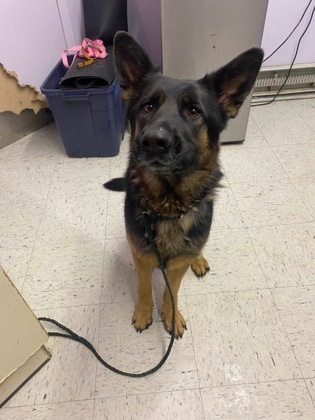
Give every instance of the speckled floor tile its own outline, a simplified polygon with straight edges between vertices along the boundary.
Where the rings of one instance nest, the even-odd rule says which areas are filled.
[[[125,222],[124,217],[124,207],[125,193],[121,192],[109,192],[108,195],[107,213],[106,234],[106,239],[121,238],[126,238]]]
[[[127,164],[129,156],[129,141],[130,135],[126,133],[124,139],[121,144],[120,151],[119,155],[109,159],[110,165],[110,177],[114,177],[121,176],[123,175],[127,167]],[[117,171],[119,171],[118,175]],[[106,181],[105,179],[104,182]]]
[[[315,223],[307,223],[305,224],[274,226],[259,228],[250,228],[249,233],[267,280],[270,287],[284,287],[315,284],[315,245],[314,241],[315,229]]]
[[[132,419],[143,420],[151,419],[153,420],[168,419],[177,420],[204,420],[203,409],[199,390],[185,390],[166,393],[166,392],[151,394],[138,395],[95,400],[95,420],[115,419],[134,420]],[[189,405],[184,403],[189,401]]]
[[[184,282],[185,291],[187,295],[243,290],[263,288],[269,288],[266,281],[251,241],[245,229],[231,229],[233,230],[212,231],[209,239],[203,251],[203,255],[207,258],[210,266],[210,272],[202,278],[198,278],[193,274],[191,270],[185,275]]]
[[[33,309],[46,308],[51,308],[92,304],[99,304],[101,300],[101,292],[103,261],[104,244],[96,241],[89,242],[80,242],[69,245],[35,247],[24,284],[23,289],[23,295]]]
[[[0,150],[0,176],[1,176],[6,173],[5,170],[5,169],[7,162],[9,154],[9,150],[8,147],[6,147],[1,149]]]
[[[0,420],[54,420],[58,419],[63,420],[93,420],[94,400],[89,400],[87,401],[80,401],[61,403],[19,407],[11,408],[2,408],[0,412]]]
[[[295,111],[303,120],[307,126],[309,126],[315,133],[315,102],[314,98],[310,99],[294,100],[290,101],[290,104]]]
[[[30,380],[0,412],[0,419],[59,419],[100,420],[104,418],[201,419],[313,419],[315,399],[314,330],[315,287],[314,248],[314,217],[315,141],[315,100],[276,102],[269,106],[252,108],[244,144],[221,145],[225,188],[218,189],[213,228],[204,252],[211,266],[211,272],[201,280],[188,271],[179,292],[179,306],[187,322],[188,329],[181,340],[176,340],[169,358],[158,372],[147,378],[131,379],[117,375],[107,370],[82,346],[66,339],[50,338],[47,344],[53,356],[49,363]],[[51,124],[0,151],[0,261],[37,315],[54,317],[91,341],[109,363],[121,369],[138,372],[151,368],[160,361],[170,340],[161,322],[161,310],[164,281],[158,269],[153,274],[154,321],[152,326],[141,334],[136,333],[131,323],[137,292],[136,275],[126,237],[124,221],[124,193],[106,191],[101,184],[112,178],[124,176],[129,153],[128,134],[122,143],[119,155],[112,158],[70,159],[66,154],[55,125]]]
[[[305,380],[306,384],[312,399],[314,405],[315,407],[315,376],[314,378],[308,379]]]
[[[296,118],[298,114],[291,105],[291,101],[277,101],[267,106],[261,106],[251,107],[250,112],[251,117],[253,118],[256,123],[264,122],[266,120],[279,121],[291,119]]]
[[[50,197],[75,196],[81,196],[85,194],[95,194],[95,196],[100,196],[105,195],[106,191],[102,185],[109,176],[110,167],[109,164],[105,158],[100,158],[76,159],[66,158],[57,163],[51,185],[50,192]]]
[[[313,406],[304,381],[300,380],[294,381],[276,382],[248,385],[239,385],[209,389],[205,389],[201,390],[206,420],[218,420],[222,419],[245,420],[254,420],[258,419],[273,420],[287,420],[300,419],[309,420],[315,417],[315,410]]]
[[[272,148],[277,158],[286,172],[290,178],[315,178],[315,147],[310,145],[299,145],[298,147],[294,145],[289,145],[285,146],[277,146]]]
[[[4,149],[0,149],[0,166],[4,166],[0,171],[0,191],[2,203],[16,203],[14,202],[26,203],[30,201],[42,200],[46,200],[49,190],[56,163],[59,155],[60,147],[60,143],[56,136],[56,129],[54,123],[38,131],[27,136],[21,140],[12,144]],[[6,164],[1,165],[2,161]]]
[[[214,205],[214,209],[212,229],[214,230],[217,229],[219,230],[229,228],[239,228],[244,227],[244,223],[233,194],[232,190],[230,186],[226,185],[225,187],[217,189],[217,193]]]
[[[292,181],[301,198],[312,215],[315,220],[315,178],[301,178],[297,179],[293,178]]]
[[[297,115],[291,118],[275,119],[265,118],[258,121],[256,120],[257,124],[267,141],[270,146],[285,145],[296,145],[297,148],[301,144],[314,144],[315,140],[315,132],[305,124],[305,122]]]
[[[28,247],[24,247],[20,248],[16,247],[11,249],[5,248],[0,248],[0,264],[6,272],[17,289],[21,292],[22,286],[23,286],[29,263],[32,251],[32,248]]]
[[[135,268],[132,259],[131,251],[126,238],[120,238],[118,239],[107,239],[105,244],[103,278],[102,291],[102,302],[128,301],[132,300],[135,301],[137,296],[137,278]]]
[[[137,333],[131,323],[135,302],[121,302],[102,305],[100,328],[99,352],[106,361],[115,367],[128,372],[137,373],[149,370],[158,364],[162,358],[170,341],[170,336],[164,329],[160,316],[161,302],[158,306],[159,310],[155,307],[153,315],[153,323],[148,330],[144,330],[141,334]],[[196,367],[190,328],[190,324],[184,299],[180,298],[179,307],[187,322],[188,328],[182,339],[176,340],[169,358],[159,371],[144,378],[130,378],[118,375],[106,369],[101,365],[97,365],[96,398],[140,394],[148,392],[159,392],[198,388],[198,383]]]
[[[315,285],[308,287],[296,287],[292,288],[276,289],[272,291],[273,296],[287,332],[298,362],[305,378],[313,378],[315,375],[315,359],[314,354],[315,332]]]
[[[55,162],[51,162],[47,159],[44,161],[20,161],[8,162],[5,170],[0,178],[0,185],[1,203],[22,203],[33,202],[47,199],[55,167]]]
[[[247,127],[245,140],[242,144],[243,147],[264,147],[268,146],[268,143],[267,143],[265,138],[252,116],[250,114]]]
[[[269,147],[260,147],[254,148],[242,147],[242,145],[235,144],[227,147],[223,146],[221,149],[221,159],[227,178],[230,183],[245,182],[252,182],[274,180],[287,178],[287,175],[272,151]]]
[[[38,245],[46,245],[55,244],[60,246],[75,242],[94,241],[102,241],[105,239],[106,217],[106,210],[108,194],[87,194],[83,196],[57,197],[49,198],[46,205],[45,212],[40,227],[36,243]]]
[[[296,191],[291,181],[287,179],[277,180],[252,183],[239,183],[231,186],[243,218],[247,227],[259,226],[308,222],[313,220],[312,216],[299,195]]]
[[[44,201],[29,201],[31,202],[10,204],[9,203],[3,204],[0,203],[0,249],[3,248],[27,247],[33,247],[44,211],[45,203]]]
[[[269,290],[259,290],[255,291],[249,291],[191,296],[187,296],[190,325],[192,330],[194,347],[198,370],[198,375],[201,387],[215,386],[292,379],[300,378],[301,374],[280,318]]]
[[[85,348],[82,344],[63,338],[53,337],[48,340],[47,348],[52,354],[52,358],[7,404],[8,407],[30,406],[36,405],[94,399],[95,391],[95,378],[97,361],[90,351]],[[54,318],[88,340],[96,346],[98,338],[100,306],[84,306],[82,307],[73,307],[45,310],[35,312],[36,316],[42,316]],[[44,323],[46,330],[56,331],[58,328]]]
[[[10,163],[15,162],[41,162],[56,161],[62,148],[62,144],[55,124],[50,124],[37,131],[10,145],[6,148],[9,152],[8,160]]]

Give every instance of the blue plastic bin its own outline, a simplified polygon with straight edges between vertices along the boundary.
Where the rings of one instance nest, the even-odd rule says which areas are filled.
[[[50,108],[53,114],[68,156],[73,157],[108,157],[118,155],[125,128],[124,115],[119,93],[120,88],[116,79],[109,87],[103,88],[79,89],[70,89],[64,90],[59,88],[59,83],[61,79],[65,74],[67,70],[60,61],[51,72],[41,86],[41,91],[46,97]]]

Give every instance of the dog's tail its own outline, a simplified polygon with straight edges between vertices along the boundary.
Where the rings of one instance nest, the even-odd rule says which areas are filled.
[[[126,181],[126,177],[121,177],[119,178],[115,178],[103,184],[106,189],[114,191],[126,191],[127,182]]]

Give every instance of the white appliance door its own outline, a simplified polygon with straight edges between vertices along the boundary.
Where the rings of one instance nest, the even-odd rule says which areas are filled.
[[[268,3],[269,0],[161,0],[162,51],[163,71],[166,76],[182,79],[197,79],[225,64],[243,51],[252,47],[259,47],[261,43]],[[234,120],[230,120],[227,128],[221,135],[221,142],[244,142],[249,114],[251,97],[249,97],[243,105],[238,116]]]

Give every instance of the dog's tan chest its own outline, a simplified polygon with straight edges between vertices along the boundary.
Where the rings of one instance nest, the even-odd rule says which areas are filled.
[[[183,253],[188,253],[190,246],[189,232],[194,223],[195,219],[195,213],[193,210],[182,218],[175,220],[168,220],[157,222],[155,227],[156,237],[156,242],[159,249],[163,249],[163,254],[171,256],[175,255],[179,255]]]

